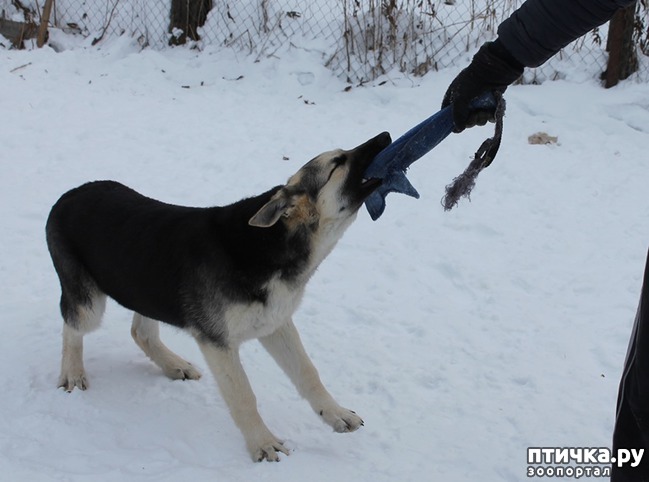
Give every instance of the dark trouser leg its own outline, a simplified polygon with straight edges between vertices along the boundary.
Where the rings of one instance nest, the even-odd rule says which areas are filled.
[[[633,467],[628,463],[622,467],[613,464],[611,482],[638,482],[649,481],[649,254],[645,270],[641,296],[626,358],[624,369],[619,388],[615,426],[613,436],[613,453],[614,457],[618,449],[645,449],[641,462],[637,467]]]

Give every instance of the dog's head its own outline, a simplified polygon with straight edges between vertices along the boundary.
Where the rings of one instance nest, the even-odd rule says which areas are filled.
[[[281,219],[290,228],[301,226],[343,225],[347,221],[351,221],[364,201],[382,182],[378,179],[364,179],[363,174],[377,154],[391,143],[391,137],[386,131],[351,150],[346,151],[339,149],[323,153],[311,160],[289,179],[287,184],[277,191],[270,200],[249,220],[249,225],[257,227],[271,227]]]

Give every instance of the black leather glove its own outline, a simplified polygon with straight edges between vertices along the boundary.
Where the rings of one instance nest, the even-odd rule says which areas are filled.
[[[443,99],[442,108],[452,104],[453,108],[454,132],[462,132],[465,128],[477,125],[485,125],[487,121],[494,121],[494,112],[482,110],[470,111],[469,104],[475,98],[488,91],[497,91],[503,93],[507,87],[522,75],[524,67],[497,41],[485,43],[475,55],[469,66],[460,72],[450,85]]]

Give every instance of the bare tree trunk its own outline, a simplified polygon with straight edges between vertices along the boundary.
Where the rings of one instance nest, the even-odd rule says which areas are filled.
[[[197,31],[199,27],[203,26],[207,18],[207,16],[213,5],[212,0],[172,0],[171,6],[169,31],[172,35],[169,41],[169,45],[180,45],[185,44],[188,38],[193,41],[201,40]],[[182,31],[181,35],[173,35],[176,30]]]
[[[607,45],[607,49],[609,53],[609,58],[607,68],[603,75],[605,83],[605,87],[609,88],[616,85],[619,81],[627,78],[638,69],[638,61],[635,48],[633,41],[633,34],[636,4],[632,6],[618,10],[609,23],[609,29]]]

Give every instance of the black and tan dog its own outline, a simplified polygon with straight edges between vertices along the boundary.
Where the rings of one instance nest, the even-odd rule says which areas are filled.
[[[249,452],[255,460],[279,461],[278,452],[289,452],[269,430],[258,413],[255,397],[239,359],[239,345],[249,339],[258,338],[311,405],[315,412],[337,432],[352,432],[364,423],[358,415],[338,405],[322,384],[317,371],[303,348],[292,318],[309,279],[355,218],[365,198],[381,183],[377,179],[363,179],[363,172],[377,154],[390,143],[390,135],[385,132],[350,151],[336,150],[321,154],[306,164],[284,185],[225,207],[195,208],[166,204],[143,196],[118,182],[100,181],[85,184],[64,194],[52,208],[46,229],[48,247],[62,287],[61,310],[64,321],[62,365],[59,386],[68,391],[89,387],[83,364],[83,336],[100,325],[107,295],[134,312],[131,334],[138,345],[171,379],[199,379],[200,373],[190,364],[169,350],[160,340],[158,320],[183,328],[195,337],[235,421],[244,436]]]

